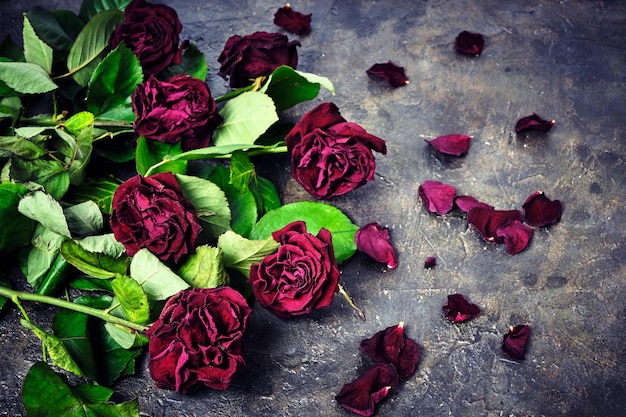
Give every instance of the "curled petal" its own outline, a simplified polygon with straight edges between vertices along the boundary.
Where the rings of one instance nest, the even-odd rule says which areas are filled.
[[[483,34],[466,31],[461,31],[457,36],[455,40],[455,46],[456,50],[462,53],[473,55],[477,55],[481,53],[484,47],[484,39]]]
[[[446,318],[451,321],[457,323],[463,322],[472,318],[479,314],[480,310],[479,306],[470,302],[461,294],[452,294],[447,296],[447,301],[444,305],[443,308]]]
[[[509,332],[503,336],[502,350],[506,355],[514,359],[523,360],[525,356],[525,347],[530,334],[530,328],[526,325],[519,325],[517,326],[511,326]]]
[[[424,263],[424,268],[428,269],[433,268],[437,265],[435,256],[431,256],[427,257]]]
[[[555,223],[560,220],[562,213],[562,203],[558,200],[550,200],[542,191],[537,191],[527,198],[525,202],[522,206],[525,216],[525,223],[532,226],[541,227],[547,226]]]
[[[370,223],[359,228],[355,235],[355,242],[358,250],[368,255],[378,262],[386,263],[387,266],[392,269],[396,268],[398,263],[396,253],[393,247],[390,243],[390,238],[388,229],[381,226],[377,223]]]
[[[430,140],[424,140],[430,145],[434,147],[438,152],[449,155],[460,156],[468,152],[472,136],[453,134],[446,135]]]
[[[534,230],[528,226],[524,225],[520,220],[513,220],[503,227],[498,228],[496,231],[496,236],[503,239],[506,246],[507,252],[511,255],[517,254],[525,249],[533,236]]]
[[[555,123],[555,120],[551,120],[549,121],[542,118],[535,113],[532,114],[532,115],[521,118],[516,122],[515,129],[516,133],[532,130],[543,132],[549,131]]]
[[[452,186],[433,180],[427,180],[419,186],[418,193],[420,197],[429,211],[441,215],[445,214],[451,210],[453,206],[456,193],[456,189]]]
[[[472,196],[467,196],[457,196],[454,201],[455,205],[461,210],[467,214],[472,208],[477,207],[481,207],[490,209],[494,209],[494,207],[485,203],[481,202]]]
[[[518,210],[496,210],[491,208],[481,207],[474,207],[469,210],[467,218],[469,224],[473,226],[481,235],[486,240],[491,242],[502,243],[504,242],[504,236],[498,236],[496,232],[500,228],[505,226],[510,222],[516,220],[522,221],[522,213]]]
[[[393,365],[387,364],[379,364],[369,369],[354,381],[344,385],[335,398],[340,406],[358,415],[367,417],[373,415],[377,404],[383,400],[391,389],[397,387],[399,383],[398,375]]]
[[[410,376],[415,372],[419,358],[419,346],[414,340],[407,337],[404,331],[404,325],[402,322],[395,326],[392,326],[378,332],[370,338],[362,341],[360,345],[361,351],[378,363],[387,364],[392,364],[396,369],[400,378],[406,378]]]
[[[371,66],[366,72],[369,76],[374,77],[381,78],[388,82],[391,86],[395,88],[406,85],[410,82],[409,81],[405,73],[404,68],[396,65],[390,61],[386,63],[377,63]]]
[[[286,4],[285,6],[278,9],[274,15],[274,24],[293,33],[300,35],[305,35],[311,33],[311,14],[304,14],[293,10],[289,4]]]

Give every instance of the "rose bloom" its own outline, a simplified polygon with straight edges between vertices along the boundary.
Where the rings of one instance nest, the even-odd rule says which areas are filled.
[[[183,195],[174,175],[170,172],[166,172],[147,177],[139,175],[131,178],[118,186],[113,196],[110,223],[115,239],[123,244],[128,255],[132,256],[142,248],[146,248],[163,261],[171,261],[177,262],[184,256],[194,252],[201,227],[193,206]]]
[[[296,69],[298,61],[297,46],[301,46],[299,41],[288,41],[287,36],[279,33],[257,32],[244,36],[235,35],[229,38],[218,58],[220,65],[218,75],[225,79],[229,79],[229,86],[235,88],[244,87],[250,84],[252,79],[262,76],[271,74],[275,69],[283,65]]]
[[[218,114],[216,104],[205,82],[187,75],[177,75],[165,81],[161,81],[152,76],[138,86],[132,96],[133,111],[136,115],[134,126],[135,131],[138,136],[143,136],[149,139],[171,144],[180,142],[183,150],[197,149],[208,146],[213,132],[221,122],[223,118]]]
[[[316,237],[306,231],[306,224],[300,220],[289,224],[271,235],[280,245],[277,252],[264,258],[260,264],[252,264],[250,271],[249,280],[254,294],[259,303],[280,318],[285,318],[307,314],[313,310],[329,306],[337,289],[340,275],[334,255],[331,234],[328,230],[321,228]]]
[[[373,180],[376,166],[372,150],[386,154],[386,145],[384,140],[368,133],[358,124],[347,122],[341,115],[336,105],[332,103],[322,103],[305,114],[300,121],[286,136],[285,141],[291,154],[292,176],[300,184],[313,196],[319,199],[327,199],[344,194]]]
[[[181,63],[182,50],[188,45],[187,40],[179,48],[179,36],[182,26],[175,10],[167,5],[150,3],[143,0],[132,0],[124,10],[125,19],[114,31],[109,40],[109,48],[113,49],[123,42],[137,56],[146,75],[158,74],[172,64],[176,65]]]
[[[219,288],[194,288],[182,291],[170,298],[166,303],[158,319],[146,333],[149,338],[149,367],[150,373],[157,387],[175,391],[185,394],[201,385],[220,390],[226,389],[235,373],[245,365],[242,339],[251,310],[242,295],[230,287]]]

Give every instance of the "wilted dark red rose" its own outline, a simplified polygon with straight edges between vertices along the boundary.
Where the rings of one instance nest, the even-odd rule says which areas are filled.
[[[213,132],[222,121],[222,117],[218,114],[216,104],[205,82],[187,75],[177,75],[165,81],[161,81],[152,76],[137,87],[132,97],[133,110],[136,115],[134,126],[135,131],[138,136],[143,136],[149,139],[171,144],[180,142],[184,151],[206,147],[210,143]]]
[[[442,215],[447,213],[452,209],[456,195],[456,190],[453,186],[432,180],[427,180],[420,185],[418,189],[418,194],[429,211]]]
[[[410,82],[409,81],[405,73],[404,67],[398,66],[390,61],[386,63],[377,63],[371,66],[366,72],[369,76],[374,77],[381,78],[389,83],[393,87],[395,88],[406,85]]]
[[[125,19],[114,31],[109,40],[109,46],[112,50],[122,42],[137,56],[146,75],[156,75],[172,64],[176,65],[181,63],[182,50],[187,47],[188,41],[185,41],[179,48],[179,35],[182,29],[182,25],[179,20],[176,11],[171,7],[161,4],[149,3],[144,0],[132,0],[124,10]]]
[[[359,228],[355,235],[355,243],[359,251],[365,253],[375,260],[379,262],[385,263],[388,267],[392,269],[396,268],[398,263],[396,253],[390,242],[390,238],[388,229],[381,226],[377,223],[370,223]]]
[[[534,233],[534,230],[528,226],[524,225],[520,220],[514,220],[507,223],[503,226],[496,229],[496,238],[502,238],[506,247],[507,252],[511,255],[517,254],[525,249],[529,243]]]
[[[525,356],[525,347],[530,334],[530,328],[526,325],[519,325],[517,326],[511,326],[509,332],[503,336],[502,350],[505,354],[514,359],[523,360]]]
[[[437,265],[436,258],[435,256],[430,256],[428,257],[427,257],[424,263],[424,268],[429,269],[433,268]]]
[[[463,322],[472,318],[479,314],[480,310],[479,306],[470,302],[461,294],[449,294],[443,308],[446,318],[451,321],[457,323]]]
[[[484,47],[484,38],[482,34],[468,31],[461,31],[455,39],[455,47],[457,51],[467,54],[472,55],[477,55],[481,53]]]
[[[533,113],[532,115],[521,118],[516,122],[515,128],[516,134],[524,131],[533,130],[542,132],[546,132],[550,130],[555,123],[555,120],[548,121]]]
[[[539,227],[544,227],[556,223],[561,219],[562,211],[562,203],[558,200],[550,200],[542,191],[537,191],[527,198],[525,202],[522,206],[525,216],[524,222],[529,225]]]
[[[115,239],[123,244],[128,255],[132,256],[142,248],[146,248],[163,261],[171,261],[178,262],[181,258],[194,252],[201,227],[194,208],[191,204],[183,195],[179,185],[172,173],[164,172],[148,177],[144,177],[140,175],[134,176],[117,187],[112,200],[112,210],[110,223]]]
[[[522,221],[522,213],[518,210],[496,210],[491,208],[481,207],[474,207],[469,210],[467,219],[469,224],[473,226],[481,235],[486,240],[491,242],[502,243],[504,242],[504,237],[497,235],[497,230],[515,220]]]
[[[257,32],[244,36],[234,35],[228,39],[218,59],[221,66],[218,73],[223,79],[229,79],[229,85],[236,88],[244,87],[250,84],[254,78],[271,74],[277,68],[284,64],[296,70],[298,61],[297,46],[301,46],[299,41],[289,41],[286,35],[278,33]]]
[[[398,386],[399,382],[398,374],[393,366],[389,364],[380,364],[371,368],[365,372],[355,380],[347,384],[345,384],[335,398],[340,406],[358,415],[367,417],[373,415],[377,404],[381,402],[387,395],[390,390]]]
[[[332,243],[331,233],[325,229],[320,229],[317,236],[307,232],[305,222],[298,221],[289,224],[282,229],[273,233],[273,237],[280,245],[276,253],[266,256],[260,264],[251,265],[249,280],[253,292],[259,303],[279,317],[284,318],[307,314],[313,310],[329,306],[338,287],[340,273],[336,263]]]
[[[179,292],[167,301],[159,317],[146,333],[149,338],[149,368],[151,376],[157,387],[175,391],[185,394],[202,385],[222,391],[227,388],[234,374],[245,365],[242,339],[251,310],[242,295],[230,287],[219,288],[195,288]]]
[[[464,196],[459,196],[455,197],[454,203],[462,212],[468,213],[472,208],[477,207],[481,207],[490,209],[494,209],[494,207],[485,203],[481,202],[474,197],[470,196],[462,195]]]
[[[291,6],[288,3],[287,5],[278,9],[274,15],[274,24],[298,35],[305,35],[311,33],[311,14],[304,14],[293,10]]]
[[[397,325],[389,327],[376,333],[375,335],[368,339],[363,340],[360,345],[361,351],[378,363],[385,364],[390,364],[394,366],[400,378],[406,378],[414,374],[419,360],[419,345],[412,339],[407,337],[404,331],[404,322]]]
[[[438,152],[449,155],[460,156],[468,152],[472,136],[453,134],[446,135],[430,140],[424,140],[430,145],[434,147]]]
[[[300,121],[286,136],[285,141],[291,154],[292,176],[300,184],[313,196],[319,199],[326,199],[344,194],[373,180],[376,166],[372,150],[386,154],[386,145],[384,140],[368,133],[358,124],[347,122],[341,115],[336,105],[332,103],[322,103],[305,114]]]

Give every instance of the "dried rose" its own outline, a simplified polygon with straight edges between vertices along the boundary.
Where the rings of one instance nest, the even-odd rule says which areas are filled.
[[[218,61],[221,65],[218,74],[225,79],[229,79],[229,86],[235,88],[244,87],[250,84],[252,79],[270,74],[277,68],[283,65],[296,69],[298,61],[297,46],[301,46],[299,41],[289,41],[286,35],[278,33],[257,32],[244,36],[234,35],[227,40],[223,50],[218,57]]]
[[[468,31],[461,31],[455,39],[455,47],[457,51],[467,54],[472,55],[477,55],[481,53],[484,47],[484,38],[482,34]]]
[[[509,332],[503,336],[502,350],[505,354],[514,359],[523,360],[525,356],[525,347],[530,334],[530,328],[526,325],[519,325],[517,326],[511,326]]]
[[[405,73],[404,68],[396,65],[390,61],[386,63],[377,63],[371,66],[366,72],[371,77],[381,78],[389,83],[393,87],[395,88],[406,85],[410,82],[409,81]]]
[[[561,219],[562,211],[562,203],[558,200],[551,200],[541,191],[537,191],[527,198],[522,207],[524,211],[525,217],[524,221],[529,225],[539,227],[544,227],[556,223]]]
[[[446,318],[450,321],[457,323],[463,322],[477,316],[480,312],[479,306],[470,302],[461,294],[451,294],[447,296],[447,300],[443,307]]]
[[[511,255],[517,254],[525,249],[533,236],[534,230],[528,226],[524,225],[520,220],[514,220],[509,222],[504,226],[496,229],[496,238],[502,238],[506,247],[507,252]]]
[[[472,196],[468,196],[464,195],[465,196],[459,196],[455,197],[454,203],[462,212],[468,213],[472,208],[477,207],[482,207],[490,209],[494,209],[494,207],[485,203],[481,202]]]
[[[456,190],[453,186],[432,180],[427,180],[418,187],[418,194],[429,211],[442,215],[448,213],[452,208],[456,194]]]
[[[109,40],[109,48],[113,49],[123,42],[138,58],[145,75],[156,75],[169,66],[180,64],[182,52],[189,44],[186,40],[179,48],[179,35],[182,29],[182,25],[174,8],[161,4],[149,3],[144,0],[132,0],[125,9],[124,13],[125,19],[113,32]]]
[[[179,185],[172,173],[164,172],[148,177],[137,175],[118,186],[113,195],[110,223],[115,239],[123,244],[128,255],[132,256],[142,248],[146,248],[163,261],[171,261],[178,262],[181,258],[195,251],[196,244],[201,228],[200,223],[193,206],[183,195]]]
[[[398,325],[392,326],[378,332],[370,338],[362,341],[360,345],[361,351],[378,363],[383,364],[390,364],[394,366],[400,378],[406,378],[414,374],[419,360],[419,345],[412,339],[407,337],[404,331],[404,323],[400,322]]]
[[[187,75],[177,75],[163,82],[152,76],[138,86],[132,96],[133,109],[136,116],[134,127],[136,134],[149,139],[171,144],[181,142],[183,151],[201,148],[208,146],[213,132],[222,121],[222,117],[218,114],[216,104],[205,82]]]
[[[338,287],[340,274],[334,255],[331,233],[325,229],[320,229],[317,237],[306,231],[306,224],[300,220],[289,224],[271,235],[280,245],[276,253],[266,256],[260,263],[251,265],[249,280],[253,292],[259,303],[280,318],[288,318],[294,316],[307,314],[313,310],[329,306]]]
[[[522,221],[522,213],[518,210],[499,210],[483,207],[474,207],[469,210],[467,218],[468,224],[472,225],[481,235],[486,240],[492,242],[501,243],[505,242],[503,236],[498,236],[496,232],[499,228],[506,226],[510,222],[516,220]]]
[[[394,367],[389,364],[380,364],[371,368],[365,372],[355,380],[349,383],[344,385],[340,391],[335,397],[340,406],[358,415],[367,417],[373,415],[377,404],[383,400],[391,389],[397,387],[399,383],[398,375]]]
[[[274,24],[291,32],[300,35],[305,35],[311,33],[311,14],[305,14],[295,11],[288,3],[285,6],[278,9],[274,15]]]
[[[437,265],[436,258],[435,256],[430,256],[428,257],[427,257],[424,263],[424,268],[428,269],[433,268]]]
[[[439,153],[456,156],[460,156],[468,152],[472,136],[453,134],[446,135],[430,140],[424,140],[430,145],[434,147]]]
[[[398,265],[396,253],[390,242],[390,237],[388,229],[381,226],[377,223],[369,223],[359,228],[355,235],[355,243],[358,250],[368,255],[378,262],[386,263],[389,268],[394,269]]]
[[[521,118],[516,122],[515,128],[516,134],[524,131],[533,130],[542,132],[546,132],[550,130],[555,123],[554,120],[549,121],[542,118],[535,113],[532,114],[532,115]]]
[[[291,173],[295,180],[300,184],[313,196],[319,199],[327,199],[344,194],[373,180],[376,166],[372,150],[386,154],[386,145],[384,140],[368,133],[358,124],[347,122],[341,115],[336,105],[332,103],[322,103],[305,114],[300,121],[287,135],[285,140],[291,155]]]
[[[149,368],[151,376],[157,387],[175,391],[185,394],[202,385],[215,389],[223,390],[227,388],[234,374],[245,365],[242,339],[251,310],[242,295],[230,287],[219,288],[195,288],[179,292],[167,301],[159,317],[146,333],[149,338]]]

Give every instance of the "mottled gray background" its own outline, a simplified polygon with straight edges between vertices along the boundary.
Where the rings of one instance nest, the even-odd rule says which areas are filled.
[[[281,321],[256,305],[246,339],[246,367],[226,392],[205,390],[186,396],[154,388],[143,360],[137,376],[124,379],[115,386],[125,400],[138,396],[143,416],[348,416],[333,400],[340,388],[371,365],[358,351],[359,341],[386,327],[404,320],[408,335],[420,343],[422,356],[417,373],[395,389],[377,411],[380,416],[618,416],[626,409],[624,349],[626,283],[624,186],[626,181],[624,130],[626,118],[626,1],[483,0],[479,1],[292,1],[294,9],[313,14],[312,33],[301,40],[299,69],[329,77],[337,88],[335,97],[324,91],[316,101],[297,106],[288,116],[295,120],[321,101],[335,101],[345,118],[388,140],[388,154],[377,158],[377,180],[332,202],[358,224],[376,221],[388,227],[399,254],[399,268],[391,271],[359,254],[342,265],[342,282],[368,317],[363,323],[342,299],[337,298],[331,307],[300,319]],[[564,216],[559,224],[537,231],[530,246],[519,255],[509,256],[503,247],[486,244],[459,213],[430,216],[417,200],[417,185],[431,178],[454,185],[461,194],[470,194],[500,209],[519,208],[527,196],[539,189],[564,203]],[[279,30],[271,21],[281,2],[247,1],[168,0],[179,12],[185,38],[191,39],[208,58],[210,87],[216,96],[226,91],[225,82],[217,76],[217,57],[230,35]],[[21,415],[20,388],[28,368],[42,356],[37,338],[19,327],[16,308],[0,315],[0,415]],[[79,1],[3,1],[1,33],[19,34],[22,13],[35,4],[77,10]],[[444,319],[441,309],[448,293],[461,292],[483,309],[483,313],[471,322],[455,326]],[[500,352],[501,338],[510,325],[530,324],[532,331],[525,362],[508,361]],[[284,203],[310,198],[289,176],[288,158],[263,161],[264,171],[277,181]],[[429,149],[423,140],[450,133],[470,134],[474,137],[469,153],[463,158],[441,157]],[[390,60],[405,67],[411,84],[395,90],[368,78],[364,71],[373,64]],[[453,48],[454,37],[464,29],[485,34],[485,51],[477,58],[458,55]],[[557,123],[548,134],[514,134],[515,120],[535,112]],[[34,321],[46,326],[53,310],[33,305],[26,306]],[[438,267],[425,271],[423,261],[429,255],[437,255]]]

